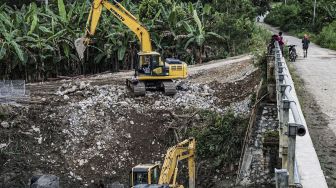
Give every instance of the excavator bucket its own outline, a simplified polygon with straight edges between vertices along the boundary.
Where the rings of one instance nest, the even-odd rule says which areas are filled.
[[[75,40],[74,44],[77,52],[80,59],[81,61],[84,57],[84,53],[86,49],[86,45],[84,44],[85,38],[81,37],[83,38],[79,38]]]

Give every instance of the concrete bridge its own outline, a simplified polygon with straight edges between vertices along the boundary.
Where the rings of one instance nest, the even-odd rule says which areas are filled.
[[[305,119],[303,115],[299,101],[297,97],[293,81],[284,57],[283,57],[278,43],[275,42],[274,57],[271,56],[268,61],[268,65],[274,65],[274,75],[269,76],[275,76],[276,84],[276,94],[279,118],[279,154],[282,161],[282,170],[278,171],[276,169],[276,183],[278,187],[295,186],[301,186],[309,188],[317,187],[321,188],[328,187],[323,173],[314,147],[311,139]],[[288,179],[285,177],[280,177],[284,174],[286,176],[287,171],[289,175]]]
[[[244,154],[241,160],[237,181],[244,185],[257,183],[267,183],[267,181],[260,181],[257,176],[253,176],[253,173],[258,172],[260,177],[275,173],[276,186],[280,188],[290,187],[319,188],[324,188],[328,186],[310,135],[305,118],[303,115],[299,101],[296,92],[294,84],[285,59],[282,54],[278,43],[276,41],[275,47],[269,55],[267,59],[267,76],[268,96],[269,100],[274,102],[274,107],[267,107],[263,106],[260,113],[262,117],[258,119],[254,116],[254,122],[250,123],[249,129],[246,139],[253,143],[244,147]],[[278,138],[275,143],[278,156],[275,158],[268,152],[273,149],[271,148],[267,137],[267,131],[278,131]],[[273,173],[266,166],[271,166],[272,160],[277,160],[277,169],[273,169]],[[273,112],[277,114],[277,118],[272,118],[268,115],[265,115],[265,111],[269,114],[272,108],[274,109]],[[262,165],[255,165],[256,158],[260,158],[258,155],[262,156],[259,161]],[[253,132],[257,134],[253,136]],[[251,112],[256,114],[257,112]],[[257,137],[263,137],[262,139]]]

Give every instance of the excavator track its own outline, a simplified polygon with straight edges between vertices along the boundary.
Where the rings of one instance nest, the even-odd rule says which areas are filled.
[[[162,85],[164,90],[165,95],[175,95],[177,91],[176,90],[176,86],[174,82],[172,81],[162,81]]]
[[[126,84],[131,91],[132,91],[133,95],[138,96],[145,96],[146,91],[146,87],[144,82],[140,81],[135,82],[129,79],[127,79]]]

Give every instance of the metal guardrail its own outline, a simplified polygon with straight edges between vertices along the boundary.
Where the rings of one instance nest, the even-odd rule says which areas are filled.
[[[25,80],[0,80],[0,103],[7,102],[16,101],[14,100],[20,99],[27,98],[29,94],[29,91],[26,89],[26,85]]]
[[[295,158],[295,152],[296,136],[304,136],[306,132],[303,122],[301,118],[298,106],[297,107],[298,102],[297,98],[292,95],[291,91],[294,86],[293,82],[290,76],[287,76],[290,74],[278,42],[275,42],[274,57],[274,74],[276,82],[276,94],[278,111],[279,127],[279,154],[282,161],[282,170],[275,169],[276,185],[277,188],[298,187],[302,187],[300,181],[300,176],[299,176]]]

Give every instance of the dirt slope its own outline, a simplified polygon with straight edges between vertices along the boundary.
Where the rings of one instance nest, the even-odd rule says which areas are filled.
[[[98,187],[108,183],[118,181],[125,184],[128,180],[128,173],[132,166],[139,163],[152,163],[156,161],[162,161],[167,148],[178,139],[183,139],[171,134],[171,126],[182,126],[184,122],[179,119],[180,115],[187,116],[193,114],[200,109],[204,109],[223,113],[231,109],[237,114],[248,115],[251,96],[255,91],[255,86],[260,82],[260,73],[254,66],[250,56],[243,56],[223,61],[218,61],[198,66],[190,67],[190,78],[182,82],[184,90],[180,90],[174,97],[163,96],[161,92],[148,92],[145,97],[133,97],[124,85],[124,79],[133,73],[131,72],[124,72],[113,74],[105,74],[76,79],[64,80],[28,85],[31,93],[30,100],[20,101],[15,104],[1,104],[0,109],[1,120],[0,133],[0,187],[24,187],[28,182],[30,177],[37,174],[48,173],[60,176],[62,187]],[[192,125],[197,125],[198,121],[196,116],[187,122],[193,121]]]

